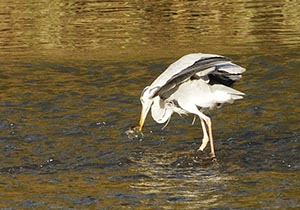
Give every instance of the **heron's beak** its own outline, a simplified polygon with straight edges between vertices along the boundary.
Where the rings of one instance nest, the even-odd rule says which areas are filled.
[[[143,105],[141,114],[140,118],[139,127],[139,131],[142,131],[143,126],[146,118],[151,106],[149,105]]]
[[[144,124],[145,118],[144,119],[142,113],[141,115],[139,125],[139,131],[143,131],[142,130]]]

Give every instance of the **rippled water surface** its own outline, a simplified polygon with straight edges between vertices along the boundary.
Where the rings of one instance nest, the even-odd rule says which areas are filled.
[[[297,0],[267,1],[127,1],[34,1],[0,1],[0,194],[0,209],[216,209],[277,209],[300,208],[300,125],[299,121],[300,79],[300,4]],[[201,130],[199,120],[192,126],[193,116],[182,118],[174,115],[169,125],[164,130],[149,117],[146,122],[143,139],[129,139],[125,133],[129,127],[138,123],[141,106],[139,100],[141,90],[157,76],[171,63],[183,55],[192,52],[216,53],[231,57],[234,61],[247,69],[242,80],[234,87],[248,94],[245,99],[211,113],[218,161],[213,163],[208,157],[209,148],[204,154],[194,151],[200,146]]]

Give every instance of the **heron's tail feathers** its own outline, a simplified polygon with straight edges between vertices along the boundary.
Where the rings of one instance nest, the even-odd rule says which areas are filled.
[[[242,98],[246,95],[245,94],[232,88],[222,85],[216,84],[211,87],[212,88],[213,96],[213,100],[217,103],[233,103],[234,101],[235,100],[244,99]]]

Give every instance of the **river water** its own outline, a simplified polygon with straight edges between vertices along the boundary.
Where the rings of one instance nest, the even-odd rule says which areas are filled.
[[[36,0],[32,1],[0,1],[0,209],[283,209],[300,208],[300,126],[299,118],[300,84],[300,5],[297,0],[263,1],[259,0],[231,1],[181,1],[177,0],[153,1],[59,1]],[[211,113],[218,161],[213,163],[208,157],[209,148],[202,155],[193,150],[199,147],[202,134],[199,121],[192,125],[192,116],[182,118],[174,115],[169,125],[164,130],[149,117],[146,121],[143,139],[129,139],[125,133],[129,127],[138,123],[141,107],[139,100],[142,89],[149,84],[171,63],[180,57],[191,52],[198,52],[220,54],[230,57],[247,70],[235,88],[246,93],[245,99]]]

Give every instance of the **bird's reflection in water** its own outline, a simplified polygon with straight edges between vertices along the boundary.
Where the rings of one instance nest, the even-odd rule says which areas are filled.
[[[155,202],[162,202],[155,204],[160,206],[171,205],[167,207],[173,207],[181,203],[189,204],[191,208],[202,208],[205,206],[213,207],[219,205],[219,199],[220,201],[223,193],[215,193],[225,186],[228,180],[233,180],[234,178],[222,173],[219,169],[219,165],[207,154],[197,151],[192,151],[178,154],[172,153],[144,153],[143,157],[135,161],[135,167],[132,168],[136,173],[145,175],[145,178],[132,183],[131,188],[147,196],[161,197]]]

